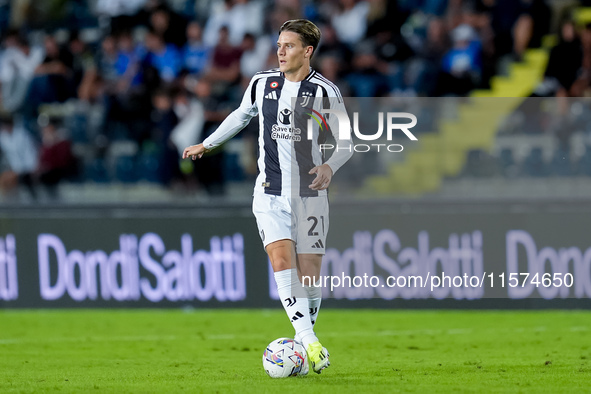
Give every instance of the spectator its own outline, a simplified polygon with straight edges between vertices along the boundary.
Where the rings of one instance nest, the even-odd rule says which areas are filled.
[[[412,59],[414,52],[406,42],[400,35],[395,35],[389,30],[377,32],[373,40],[376,45],[376,53],[378,61],[377,67],[382,73],[386,75],[389,80],[389,89],[397,90],[397,95],[402,90],[409,88],[408,83],[409,81],[407,75],[412,71],[410,59]]]
[[[376,54],[380,60],[388,63],[395,62],[404,62],[410,59],[414,55],[414,51],[410,47],[400,35],[395,35],[389,30],[385,30],[377,33],[372,39],[376,45]]]
[[[465,95],[477,86],[481,73],[481,45],[476,36],[474,29],[470,26],[465,24],[457,27],[451,33],[453,43],[453,47],[444,56],[442,63],[441,73],[438,80],[438,87],[435,94],[439,96],[452,95]]]
[[[215,196],[223,195],[225,192],[225,185],[226,181],[223,169],[223,165],[225,158],[223,147],[207,154],[201,159],[199,163],[194,162],[194,172],[199,183],[204,186],[208,194]],[[194,93],[203,106],[205,120],[201,137],[206,138],[214,131],[230,112],[223,104],[225,100],[213,93],[211,83],[205,79],[201,79],[194,87]]]
[[[45,49],[45,58],[42,63],[42,64],[37,67],[36,72],[38,74],[66,74],[71,72],[73,68],[74,57],[68,48],[59,45],[55,37],[51,35],[46,36],[44,41]]]
[[[0,118],[0,149],[9,167],[0,173],[0,189],[3,194],[10,194],[15,191],[18,185],[24,185],[32,198],[36,200],[37,194],[34,185],[33,176],[38,164],[37,148],[31,134],[21,125],[15,125],[12,116],[8,116]]]
[[[117,41],[114,35],[107,35],[101,42],[100,48],[95,58],[95,65],[98,75],[99,73],[109,86],[115,86],[119,76],[117,68],[118,53],[117,50]]]
[[[170,83],[178,76],[182,66],[182,62],[180,54],[174,45],[170,44],[166,44],[162,37],[158,33],[151,29],[146,36],[145,43],[148,52],[144,61],[145,65],[153,68],[158,71],[158,76],[164,81]]]
[[[75,30],[71,31],[67,48],[72,55],[73,59],[72,63],[73,77],[73,82],[75,87],[78,87],[86,71],[92,67],[94,62],[94,57],[90,49],[80,37],[78,31]]]
[[[343,79],[343,66],[342,62],[339,57],[328,54],[316,60],[318,64],[317,68],[319,72],[325,77],[337,85],[342,95],[346,97],[350,95],[350,90],[347,84]]]
[[[550,23],[550,12],[549,8],[544,0],[484,0],[482,1],[488,8],[492,18],[491,22],[495,35],[495,49],[497,57],[507,54],[512,54],[516,60],[521,60],[524,52],[530,45],[537,46],[540,44],[542,36],[548,32]]]
[[[212,3],[212,9],[204,29],[204,40],[205,44],[211,47],[215,46],[220,40],[220,31],[224,26],[228,28],[228,40],[231,45],[236,47],[240,45],[245,34],[250,33],[256,36],[262,34],[263,18],[263,4],[259,1],[237,0],[225,0]]]
[[[340,41],[349,45],[353,45],[363,39],[367,30],[367,19],[369,11],[369,5],[367,1],[347,0],[340,0],[341,11],[333,16],[331,20],[333,26]]]
[[[424,0],[421,9],[425,14],[441,17],[444,16],[447,8],[453,7],[454,3],[458,3],[458,1],[448,0]]]
[[[144,47],[135,47],[130,33],[123,31],[116,42],[116,59],[114,63],[109,65],[108,69],[112,71],[114,79],[106,80],[105,97],[105,107],[104,134],[110,138],[129,138],[139,141],[143,141],[148,133],[149,120],[146,115],[151,109],[151,98],[148,92],[160,85],[161,81],[159,70],[150,62],[154,60]],[[109,52],[113,52],[109,44]]]
[[[171,134],[171,139],[175,145],[180,155],[185,147],[201,140],[201,137],[205,120],[204,113],[204,106],[198,99],[190,95],[187,89],[179,89],[174,96],[174,100],[173,109],[179,121],[179,122]],[[191,86],[191,84],[197,85],[197,80],[187,77],[185,80],[185,85]]]
[[[328,56],[336,57],[342,61],[342,71],[344,72],[348,71],[348,65],[350,65],[353,57],[353,53],[350,47],[338,40],[337,34],[333,26],[329,24],[319,26],[322,32],[322,38],[317,52],[313,58],[320,58]]]
[[[97,0],[95,7],[96,13],[100,16],[106,16],[110,18],[108,24],[111,32],[116,33],[123,29],[126,29],[136,24],[134,16],[137,14],[148,0]]]
[[[409,77],[408,85],[418,94],[428,96],[432,96],[435,91],[443,57],[450,48],[451,44],[444,20],[440,18],[434,17],[429,20],[425,42],[416,47],[418,51],[409,68],[409,73],[414,74],[414,77]]]
[[[35,69],[35,76],[30,85],[24,107],[24,113],[29,123],[37,116],[37,112],[39,105],[44,103],[63,102],[72,97],[75,97],[76,93],[73,69],[73,55],[68,49],[59,45],[54,36],[47,36],[44,41],[45,47],[45,58],[41,64]]]
[[[221,82],[226,85],[231,85],[239,81],[240,71],[240,59],[243,51],[238,47],[233,47],[229,41],[229,31],[227,27],[220,28],[219,41],[213,52],[212,66],[206,76],[213,82]]]
[[[558,96],[566,96],[568,95],[576,97],[587,96],[591,94],[590,88],[591,86],[591,23],[586,25],[581,34],[582,55],[582,59],[576,80],[571,87],[570,92],[567,92],[559,90],[557,93]]]
[[[196,21],[194,21],[189,23],[186,30],[187,42],[182,51],[183,63],[184,68],[192,75],[198,76],[205,71],[209,64],[211,53],[211,49],[205,45],[202,39],[202,30],[201,25]]]
[[[570,20],[566,20],[561,25],[559,43],[551,49],[543,81],[536,88],[533,96],[553,96],[558,94],[560,96],[568,96],[571,92],[573,85],[577,79],[577,74],[581,66],[583,53],[582,52],[581,42],[578,37],[574,23]],[[573,93],[577,94],[581,94],[579,83],[574,88]]]
[[[185,44],[187,40],[186,31],[187,23],[185,19],[178,14],[172,11],[165,5],[161,5],[155,8],[150,15],[150,25],[156,34],[160,35],[167,44],[172,44],[181,49]]]
[[[24,101],[31,82],[34,76],[35,70],[41,63],[44,57],[44,52],[42,48],[38,47],[31,47],[26,39],[15,32],[11,32],[5,37],[4,44],[5,49],[0,60],[0,78],[2,103],[2,107],[9,112],[14,112],[20,109]]]
[[[408,13],[403,11],[399,6],[399,1],[393,0],[369,0],[369,8],[367,21],[368,25],[367,30],[367,37],[374,37],[377,33],[385,31],[390,31],[393,35],[398,36],[401,34],[401,28],[408,16]],[[323,29],[323,35],[325,34]]]
[[[551,16],[551,10],[546,1],[547,0],[521,0],[522,8],[522,15],[516,24],[514,32],[516,40],[514,51],[517,54],[522,56],[524,52],[527,48],[538,48],[542,43],[542,37],[550,32]],[[520,28],[525,30],[522,32],[517,31]],[[526,19],[525,23],[520,21]],[[524,26],[520,26],[521,22]]]
[[[129,31],[123,31],[119,36],[117,43],[117,59],[115,65],[116,73],[120,78],[117,91],[120,93],[124,93],[132,88],[135,88],[142,83],[142,76],[140,68],[140,50],[136,47],[132,36]]]
[[[354,55],[353,62],[353,70],[348,75],[346,79],[354,96],[361,97],[378,97],[386,95],[389,91],[389,86],[387,78],[378,66],[378,59],[376,55],[376,51],[374,45],[370,42],[364,42],[357,45]]]
[[[491,25],[491,19],[484,6],[479,2],[469,3],[463,5],[460,19],[462,24],[467,24],[474,28],[482,47],[481,53],[482,61],[481,81],[478,88],[485,89],[490,88],[490,79],[496,74],[496,56],[494,44],[495,35]]]
[[[178,122],[178,118],[173,110],[172,99],[168,91],[161,88],[156,90],[152,96],[153,109],[150,117],[152,126],[150,138],[150,142],[154,147],[150,148],[143,144],[143,149],[154,149],[161,167],[160,180],[163,185],[170,185],[172,181],[180,178],[179,159],[179,155],[176,147],[170,138],[173,130]]]
[[[495,33],[494,44],[497,59],[513,52],[514,42],[514,28],[518,19],[522,14],[523,9],[521,4],[521,0],[483,0],[482,2],[487,11],[491,16],[491,25]],[[522,28],[517,30],[521,33],[527,30]],[[524,17],[522,25],[528,24]],[[520,38],[521,42],[525,40]]]
[[[48,194],[51,198],[57,198],[57,189],[58,185],[62,180],[67,178],[76,174],[76,161],[72,153],[71,146],[71,142],[63,136],[57,126],[57,121],[53,119],[49,119],[46,124],[42,126],[41,130],[42,134],[42,143],[39,158],[39,165],[37,171],[40,183],[46,187]]]
[[[244,35],[241,47],[242,53],[240,61],[240,69],[242,77],[246,80],[246,84],[256,72],[265,69],[266,61],[271,48],[267,39],[263,38],[257,40],[255,36],[249,33]]]

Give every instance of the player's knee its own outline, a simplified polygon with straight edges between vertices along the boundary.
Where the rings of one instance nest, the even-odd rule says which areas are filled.
[[[290,259],[286,258],[283,256],[276,256],[271,258],[271,262],[274,272],[277,272],[285,270],[290,269],[292,268]]]

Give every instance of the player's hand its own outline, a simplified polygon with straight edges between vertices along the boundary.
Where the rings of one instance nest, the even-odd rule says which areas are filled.
[[[309,172],[309,174],[316,174],[316,178],[314,180],[309,186],[310,189],[315,190],[323,190],[327,189],[330,184],[332,178],[333,172],[328,164],[323,164],[312,168]]]
[[[203,154],[209,152],[209,150],[204,147],[203,144],[193,145],[188,147],[184,149],[182,157],[184,159],[191,157],[193,161],[194,160],[203,156]]]

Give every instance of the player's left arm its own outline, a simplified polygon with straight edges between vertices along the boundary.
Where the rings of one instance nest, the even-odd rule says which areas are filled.
[[[308,174],[316,174],[316,178],[313,181],[309,186],[310,189],[315,190],[323,190],[327,189],[330,184],[333,175],[333,171],[331,167],[326,163],[315,167],[310,170]]]
[[[333,174],[348,161],[353,154],[353,144],[351,139],[341,139],[338,134],[339,126],[337,117],[331,114],[328,118],[329,128],[335,140],[337,148],[327,162],[319,166],[312,168],[308,173],[317,175],[313,182],[308,186],[314,190],[324,190],[328,188],[331,182]],[[334,96],[329,98],[330,106],[333,109],[337,109],[346,115],[346,109],[342,98],[338,89],[335,89]]]

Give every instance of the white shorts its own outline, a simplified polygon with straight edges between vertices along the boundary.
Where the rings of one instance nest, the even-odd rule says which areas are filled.
[[[308,197],[292,197],[271,195],[255,191],[253,201],[253,210],[261,238],[265,247],[269,244],[278,240],[287,239],[294,240],[297,254],[325,254],[326,236],[329,226],[328,196]]]

